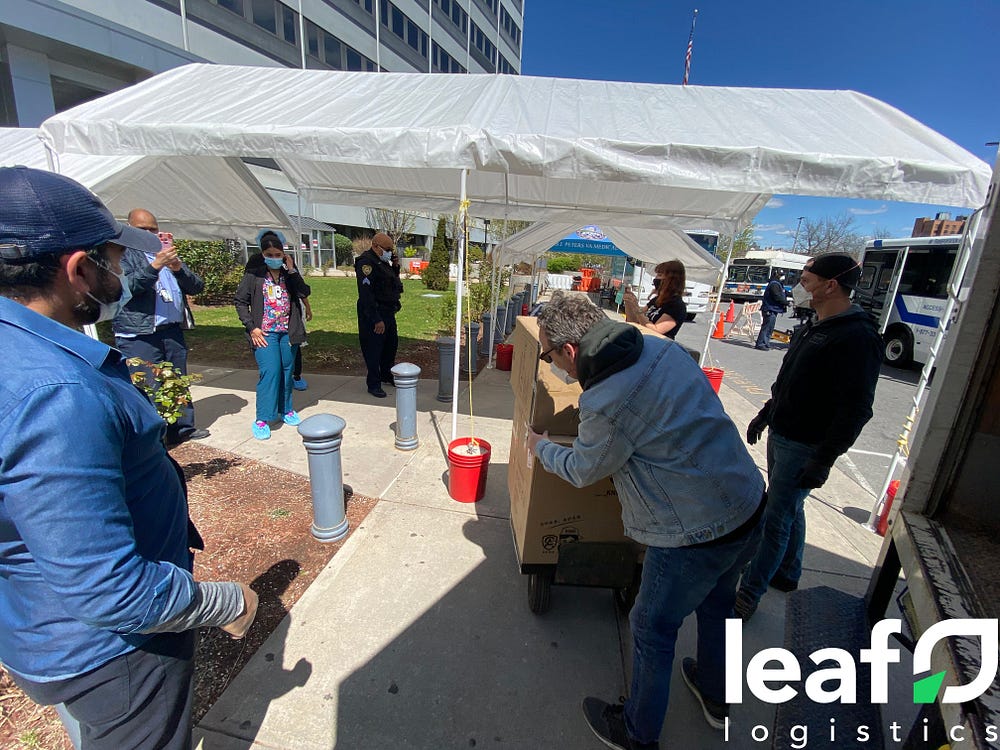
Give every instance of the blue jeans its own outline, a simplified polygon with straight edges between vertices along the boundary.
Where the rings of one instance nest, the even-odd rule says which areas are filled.
[[[755,345],[756,347],[765,348],[769,348],[771,337],[775,327],[778,313],[764,310],[762,313],[762,323]]]
[[[639,593],[629,617],[633,639],[633,673],[629,698],[625,704],[626,727],[632,738],[643,743],[652,743],[659,739],[669,699],[671,676],[677,634],[685,618],[696,611],[698,638],[697,651],[699,688],[707,698],[722,703],[724,696],[725,662],[725,619],[731,617],[740,571],[754,553],[760,538],[761,522],[734,540],[705,547],[647,548]]]
[[[259,370],[259,378],[256,390],[256,420],[267,422],[277,421],[285,414],[293,410],[293,370],[295,355],[299,345],[290,345],[287,332],[270,332],[265,335],[268,346],[253,349]]]
[[[780,578],[797,583],[801,575],[805,536],[804,500],[811,490],[798,487],[798,478],[805,465],[814,454],[815,446],[787,439],[773,432],[769,432],[767,447],[768,485],[763,537],[757,552],[743,576],[740,588],[759,601],[776,573]]]

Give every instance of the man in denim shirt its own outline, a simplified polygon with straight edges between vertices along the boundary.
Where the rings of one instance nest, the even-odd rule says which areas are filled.
[[[0,169],[0,340],[19,356],[0,358],[0,658],[16,683],[37,703],[56,705],[71,734],[79,732],[84,750],[160,749],[187,750],[190,746],[193,627],[220,626],[236,638],[246,634],[256,610],[257,595],[241,583],[196,583],[192,577],[191,539],[183,477],[162,446],[164,423],[148,400],[132,384],[120,352],[78,331],[84,326],[113,317],[126,295],[119,262],[126,247],[145,252],[159,247],[157,236],[120,224],[94,195],[70,179],[44,171],[15,167]]]
[[[629,618],[634,642],[633,674],[629,699],[615,706],[590,696],[583,701],[584,715],[594,733],[610,748],[656,750],[668,702],[676,637],[683,620],[694,611],[698,618],[698,657],[683,659],[681,675],[701,704],[706,720],[714,728],[723,729],[729,713],[724,701],[725,647],[724,622],[731,615],[740,570],[753,554],[760,537],[764,483],[739,434],[704,375],[684,348],[667,339],[642,335],[636,327],[610,320],[583,297],[557,296],[538,314],[543,361],[557,366],[581,382],[579,431],[571,447],[563,447],[528,429],[528,443],[545,469],[579,488],[611,475],[619,496],[626,535],[647,546],[640,589]]]

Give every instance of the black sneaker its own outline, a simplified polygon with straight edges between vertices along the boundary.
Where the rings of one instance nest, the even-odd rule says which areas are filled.
[[[368,393],[373,396],[377,398],[386,398],[387,396],[386,392],[380,387],[378,388],[372,388],[368,389]]]
[[[737,593],[734,605],[734,610],[736,615],[745,622],[750,620],[758,607],[758,600],[741,588]]]
[[[705,719],[712,728],[720,730],[725,729],[725,722],[729,715],[729,704],[714,702],[705,697],[697,686],[697,660],[689,657],[682,660],[682,676],[687,686],[698,700],[702,708]]]
[[[770,587],[782,592],[788,593],[798,589],[798,582],[776,575],[772,579],[769,584]]]
[[[630,738],[627,733],[624,717],[624,707],[622,703],[611,704],[594,697],[586,697],[583,702],[582,706],[586,721],[596,736],[606,745],[617,750],[659,750],[659,742],[647,743],[640,743]]]

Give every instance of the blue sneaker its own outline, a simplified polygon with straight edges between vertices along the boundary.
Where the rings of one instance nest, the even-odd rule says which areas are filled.
[[[253,436],[258,440],[268,440],[271,436],[271,431],[267,422],[261,421],[256,421],[252,428]]]
[[[283,422],[288,425],[293,426],[299,425],[302,420],[300,416],[296,411],[292,410],[283,416]]]
[[[293,388],[296,390],[303,391],[307,390],[308,386],[307,382],[304,378],[300,378],[293,381]]]

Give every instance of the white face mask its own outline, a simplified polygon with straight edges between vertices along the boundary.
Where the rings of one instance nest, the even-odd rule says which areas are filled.
[[[812,307],[812,293],[804,288],[800,282],[792,288],[791,292],[794,303],[797,307]]]
[[[386,262],[391,262],[392,252],[388,250],[383,250],[381,256],[382,260]]]
[[[103,301],[98,299],[89,292],[85,293],[89,298],[100,305],[100,312],[97,322],[103,322],[113,320],[117,315],[132,298],[132,292],[124,276],[114,272],[104,265],[94,261],[95,264],[102,270],[113,276],[118,280],[121,289],[121,293],[118,299],[111,301]]]

